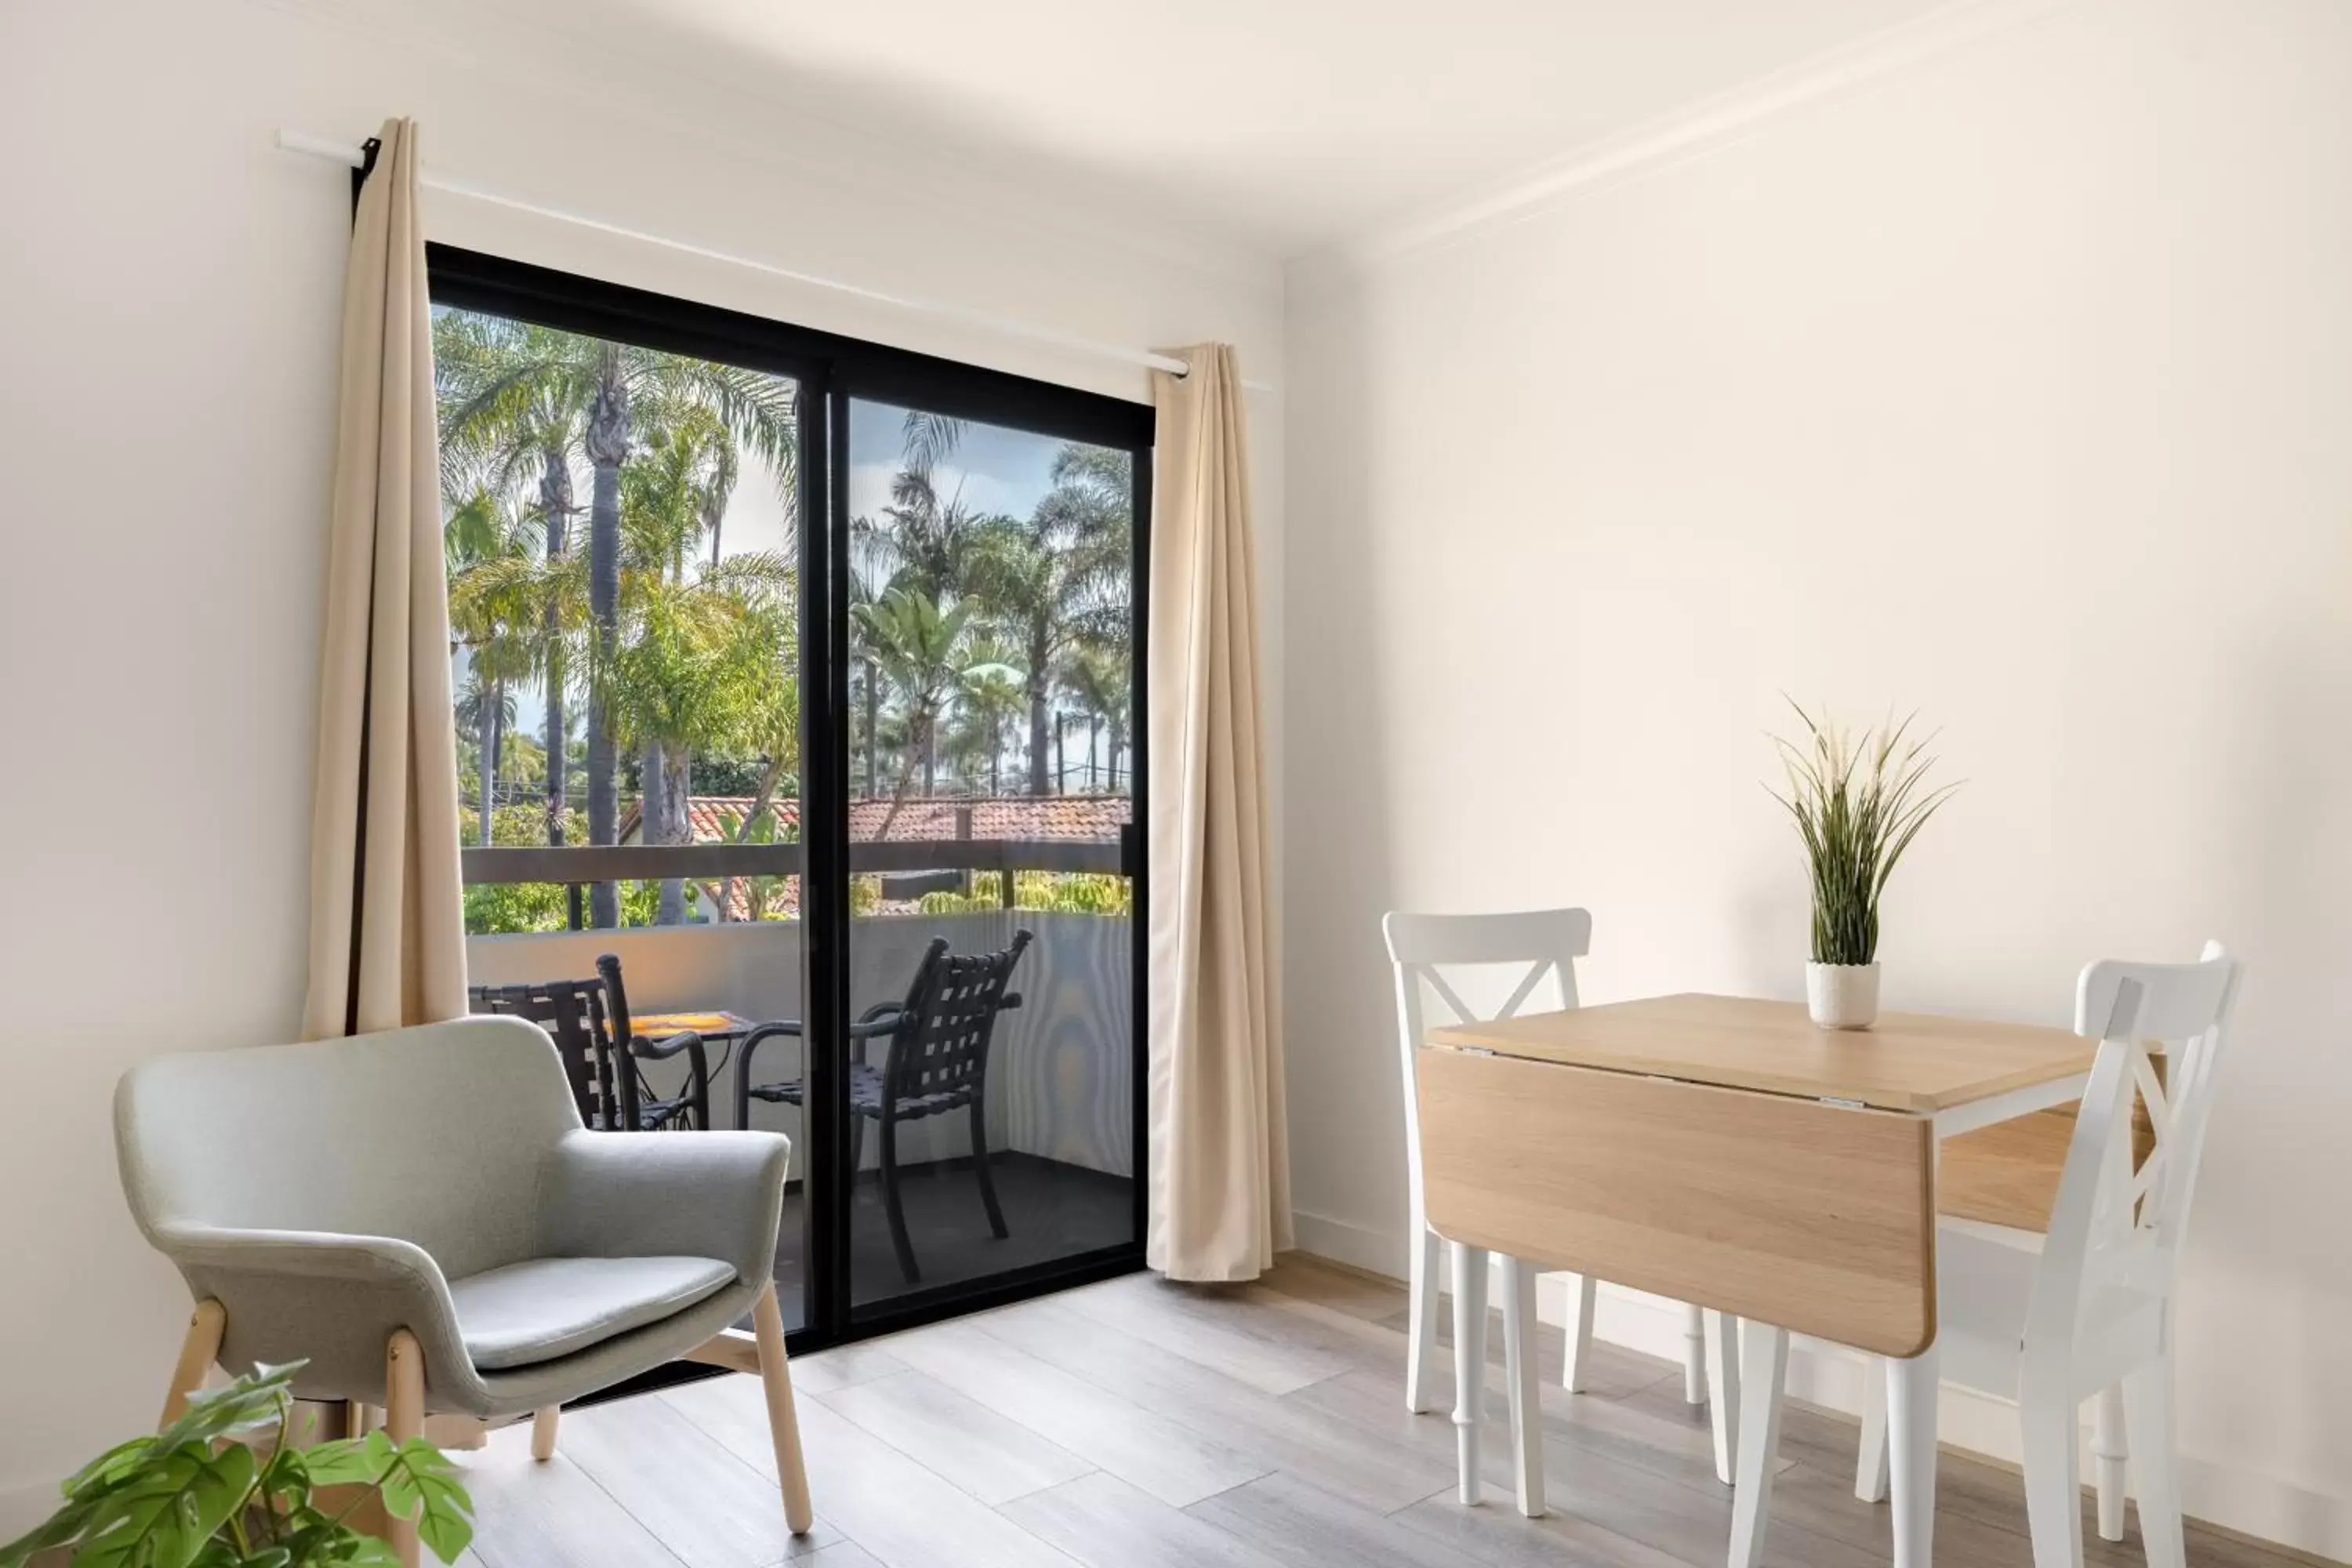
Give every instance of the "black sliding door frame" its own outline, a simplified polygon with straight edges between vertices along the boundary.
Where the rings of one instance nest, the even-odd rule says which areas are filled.
[[[805,1048],[810,1102],[803,1110],[807,1180],[803,1326],[788,1336],[794,1354],[1141,1268],[1148,1215],[1148,919],[1146,662],[1152,408],[1138,404],[447,246],[429,243],[426,260],[434,302],[790,377],[798,386],[802,857],[801,909],[803,1041],[842,1040],[850,1017],[849,658],[850,578],[847,467],[850,401],[856,398],[1129,452],[1133,460],[1132,821],[1121,842],[1121,872],[1131,879],[1133,1240],[961,1284],[921,1289],[859,1310],[853,1307],[850,1248],[854,1192],[845,1059],[837,1050]],[[710,1370],[679,1363],[608,1392],[613,1394],[707,1373]]]

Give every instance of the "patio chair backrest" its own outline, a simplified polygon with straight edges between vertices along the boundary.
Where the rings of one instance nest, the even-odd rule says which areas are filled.
[[[1022,928],[1007,949],[990,953],[952,955],[944,939],[934,939],[917,973],[903,1020],[893,1037],[885,1069],[884,1094],[890,1104],[929,1096],[982,1091],[994,1022],[1003,1005],[1012,975],[1034,935]]]
[[[469,1004],[474,1013],[525,1018],[541,1026],[552,1039],[581,1118],[591,1128],[620,1125],[606,1110],[620,1104],[614,1083],[613,1042],[618,1037],[606,981],[601,973],[597,978],[555,980],[469,987]]]

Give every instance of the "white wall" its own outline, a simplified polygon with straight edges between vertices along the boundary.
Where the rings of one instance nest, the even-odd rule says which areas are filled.
[[[55,1477],[151,1417],[187,1302],[183,1286],[132,1231],[115,1185],[107,1100],[117,1074],[146,1053],[288,1039],[298,1026],[319,586],[348,186],[343,172],[271,149],[279,124],[357,140],[394,112],[420,118],[427,166],[535,200],[882,289],[943,298],[1094,339],[1139,345],[1235,341],[1252,377],[1282,381],[1281,280],[1268,265],[1191,249],[962,182],[939,148],[901,153],[588,49],[566,33],[513,37],[478,9],[361,0],[33,0],[0,7],[0,1080],[10,1087],[0,1152],[0,1539],[37,1510]],[[716,267],[435,196],[427,217],[436,238],[1140,399],[1141,372],[877,311]],[[1266,559],[1281,561],[1280,402],[1253,403]]]
[[[1597,916],[1589,1002],[1689,988],[1800,995],[1806,897],[1794,838],[1762,790],[1784,691],[1859,719],[1917,706],[1965,789],[1916,847],[1892,889],[1884,950],[1889,1005],[2066,1023],[2076,969],[2096,955],[2187,956],[2215,934],[2246,956],[2249,978],[2183,1280],[2182,1415],[2192,1511],[2340,1557],[2352,1556],[2352,1252],[2344,1240],[2352,1059],[2342,981],[2352,930],[2352,10],[2335,0],[2079,0],[1609,178],[1432,238],[1298,264],[1290,275],[1288,999],[1301,1240],[1369,1259],[1399,1258],[1405,1204],[1381,911],[1588,904]]]

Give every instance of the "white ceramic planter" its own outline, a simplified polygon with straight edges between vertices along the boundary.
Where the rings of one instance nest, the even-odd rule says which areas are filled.
[[[1818,1026],[1833,1029],[1866,1029],[1874,1026],[1878,1009],[1880,966],[1876,962],[1853,966],[1809,962],[1806,968],[1808,1006],[1811,1017]]]

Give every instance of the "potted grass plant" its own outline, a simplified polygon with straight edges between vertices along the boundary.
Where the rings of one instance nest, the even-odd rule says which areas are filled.
[[[388,1515],[414,1521],[420,1542],[444,1562],[455,1562],[472,1536],[471,1503],[448,1459],[421,1436],[395,1444],[383,1431],[301,1447],[292,1445],[296,1363],[257,1369],[218,1389],[194,1394],[184,1414],[160,1433],[135,1437],[101,1454],[63,1484],[64,1506],[30,1534],[0,1547],[0,1567],[151,1568],[399,1568],[393,1546],[360,1526]]]
[[[1910,739],[1913,718],[1882,723],[1854,735],[1824,716],[1819,720],[1790,700],[1805,733],[1797,739],[1772,736],[1787,773],[1787,792],[1770,791],[1794,819],[1805,849],[1811,882],[1811,960],[1807,966],[1807,1000],[1813,1023],[1827,1029],[1867,1029],[1876,1019],[1880,973],[1877,957],[1880,899],[1897,863],[1920,830],[1958,786],[1927,782],[1936,760],[1924,749],[1933,738]]]

